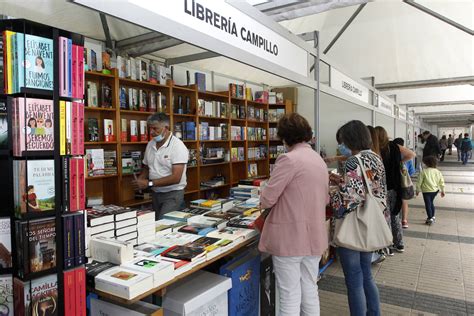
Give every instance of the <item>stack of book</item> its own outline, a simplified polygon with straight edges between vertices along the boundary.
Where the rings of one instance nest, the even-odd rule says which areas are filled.
[[[269,139],[272,140],[279,140],[279,138],[277,132],[277,128],[271,127],[269,129]]]
[[[247,127],[247,139],[250,141],[259,141],[266,140],[266,130],[265,128],[257,127]]]
[[[285,146],[281,145],[277,145],[279,146],[270,146],[269,149],[269,157],[272,158],[276,158],[280,155],[284,153],[285,153]]]
[[[268,118],[269,122],[278,122],[280,118],[284,116],[285,114],[285,109],[269,109],[268,114]]]
[[[267,91],[256,91],[254,100],[257,102],[264,103],[268,103],[269,99],[269,92]]]
[[[155,239],[155,212],[152,210],[142,210],[137,212],[137,234],[138,232],[137,243],[140,244],[145,243],[151,241]]]
[[[173,135],[182,140],[196,140],[196,126],[195,122],[187,121],[182,121],[184,122],[175,123],[174,126]]]
[[[223,176],[218,175],[216,176],[215,176],[209,180],[203,181],[201,181],[200,185],[203,187],[209,187],[207,188],[217,187],[225,185],[225,177]]]
[[[203,116],[221,118],[227,118],[228,116],[228,103],[224,102],[216,101],[209,101],[201,99],[199,99],[198,102],[198,108],[197,112],[198,116]]]
[[[261,145],[257,147],[249,147],[248,149],[247,156],[249,160],[262,159],[266,158],[267,156],[267,146],[265,145]]]
[[[235,198],[236,199],[246,200],[250,198],[258,198],[259,196],[259,187],[255,186],[243,185],[240,184],[236,187],[232,187],[230,190],[231,197]]]
[[[208,124],[210,123],[206,122],[201,122],[199,127],[200,131],[200,140],[204,141],[209,140],[227,140],[228,138],[228,124],[224,123],[219,123],[221,124],[214,126]]]
[[[108,175],[117,175],[117,167],[116,150],[91,149],[86,149],[87,176],[90,177]]]
[[[222,147],[211,147],[209,148],[203,149],[201,152],[202,155],[201,160],[202,164],[210,164],[224,162],[226,159],[226,149]]]
[[[229,85],[229,90],[232,98],[240,98],[245,99],[246,97],[246,90],[244,85],[231,83]],[[249,100],[251,100],[250,98]]]
[[[246,118],[246,114],[245,107],[244,105],[231,104],[231,118],[234,119],[244,119]]]
[[[244,161],[245,159],[245,148],[243,147],[233,147],[231,150],[231,160],[234,161]]]
[[[158,83],[164,85],[166,84],[166,80],[171,78],[171,69],[161,65],[156,62],[141,58],[126,57],[122,56],[117,56],[117,68],[119,72],[119,78],[126,78],[136,80],[145,81],[153,83]]]
[[[215,200],[211,200],[199,199],[197,200],[192,200],[190,204],[191,208],[195,208],[202,209],[208,211],[218,211],[222,209],[222,205],[221,201]]]
[[[123,152],[122,153],[122,174],[133,174],[133,173],[137,174],[141,172],[142,168],[142,161],[143,153],[140,151],[125,151]]]
[[[248,106],[247,110],[248,116],[248,120],[254,121],[265,122],[268,120],[268,112],[264,109],[259,108],[251,106]]]

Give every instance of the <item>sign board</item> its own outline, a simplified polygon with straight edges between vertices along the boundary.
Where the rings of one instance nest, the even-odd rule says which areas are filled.
[[[412,112],[408,112],[407,115],[407,120],[409,124],[413,124],[414,123],[414,119],[413,114]]]
[[[400,108],[399,107],[398,115],[399,119],[406,120],[407,120],[407,111]]]
[[[353,80],[347,76],[335,69],[336,68],[330,67],[330,86],[334,89],[340,91],[357,99],[365,103],[369,104],[369,89],[365,87],[361,84]]]
[[[71,0],[76,3],[105,13],[197,46],[258,68],[304,84],[315,81],[309,79],[308,54],[306,50],[235,7],[227,1],[201,0],[167,1],[129,0],[102,1],[92,0]],[[256,10],[249,5],[250,9]]]
[[[391,101],[388,100],[380,95],[379,94],[378,103],[378,108],[382,111],[386,113],[386,114],[393,115],[394,111],[394,106]]]

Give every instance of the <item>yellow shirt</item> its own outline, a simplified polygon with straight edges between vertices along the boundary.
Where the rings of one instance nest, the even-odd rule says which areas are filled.
[[[418,178],[417,185],[417,192],[434,192],[438,191],[444,192],[445,184],[444,179],[442,173],[438,169],[434,168],[425,168],[420,174]]]

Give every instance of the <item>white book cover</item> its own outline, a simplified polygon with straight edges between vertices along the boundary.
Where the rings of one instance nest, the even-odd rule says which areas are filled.
[[[95,289],[108,293],[127,299],[131,299],[152,289],[153,287],[153,279],[151,274],[141,272],[120,267],[116,267],[107,270],[99,274],[95,277]]]
[[[136,60],[134,58],[130,57],[129,61],[130,63],[130,79],[135,80],[137,80],[137,75]]]
[[[0,248],[1,252],[0,259],[0,268],[12,268],[12,256],[11,233],[11,229],[10,224],[11,226],[10,218],[0,218]]]
[[[105,315],[124,316],[146,316],[155,315],[156,312],[162,309],[158,306],[152,304],[140,301],[134,304],[125,307],[97,299],[91,298],[90,305],[91,303],[91,315]]]
[[[3,303],[0,306],[0,315],[5,316],[11,316],[15,315],[14,312],[14,308],[13,303],[14,305],[13,294],[13,282],[12,275],[0,275],[0,299]]]
[[[166,261],[160,260],[161,258],[138,257],[132,261],[124,264],[123,263],[122,267],[132,270],[150,274],[153,276],[153,286],[157,287],[173,279],[174,275],[174,264],[170,262]]]
[[[104,175],[104,150],[102,149],[87,149],[86,152],[87,168],[88,172],[88,176],[95,176]]]
[[[144,236],[139,235],[137,239],[137,242],[139,245],[145,243],[153,242],[155,239],[155,235],[148,235]]]
[[[238,239],[245,240],[251,238],[257,235],[259,233],[255,230],[251,229],[240,228],[230,227],[226,227],[217,231],[210,232],[207,236],[222,239],[228,239],[234,241],[240,240]]]
[[[125,241],[123,242],[132,241],[134,245],[135,244],[137,243],[136,239],[138,236],[138,234],[135,230],[134,232],[130,232],[130,233],[118,236],[116,236],[116,239],[119,241]]]
[[[137,225],[135,224],[136,225],[132,225],[118,229],[116,229],[115,234],[117,236],[121,236],[130,234],[134,232],[137,232]],[[135,235],[130,235],[132,239],[133,238],[137,238],[133,236]]]
[[[172,232],[165,235],[161,235],[157,236],[154,242],[155,243],[163,246],[170,247],[174,246],[175,245],[184,245],[197,239],[203,236],[201,236],[193,234],[189,234],[177,232]]]
[[[119,229],[125,227],[138,224],[136,218],[128,218],[130,219],[120,220],[115,222],[115,229]]]
[[[104,224],[91,227],[88,228],[88,232],[92,235],[99,234],[103,232],[107,232],[111,230],[114,230],[115,227],[113,222],[109,223],[106,223]]]
[[[153,223],[149,224],[139,224],[137,225],[137,229],[139,236],[142,235],[150,235],[154,236],[155,234],[155,224]]]
[[[125,262],[133,260],[133,244],[128,242],[102,237],[92,238],[89,244],[90,254],[93,259],[103,262],[108,262],[116,264],[121,264]]]
[[[187,221],[189,225],[193,225],[199,227],[215,227],[219,229],[224,228],[227,222],[222,220],[222,219],[203,216],[204,215],[197,215],[199,216],[194,216],[190,218],[189,217]]]

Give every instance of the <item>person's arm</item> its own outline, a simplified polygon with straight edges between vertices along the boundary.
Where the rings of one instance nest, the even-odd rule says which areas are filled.
[[[290,159],[284,154],[278,157],[273,171],[267,185],[266,185],[261,194],[260,199],[261,207],[265,209],[273,207],[277,202],[280,196],[294,175],[293,165]]]
[[[401,154],[402,158],[402,162],[405,162],[413,159],[416,157],[416,153],[405,147],[400,145],[397,146],[399,147]]]
[[[142,164],[142,170],[139,176],[138,175],[138,179],[148,179],[149,175],[149,168],[146,164]]]
[[[184,171],[184,164],[176,164],[172,166],[172,174],[168,176],[158,179],[150,180],[147,179],[149,178],[140,178],[133,182],[136,189],[144,189],[148,187],[148,185],[149,181],[153,181],[153,186],[160,187],[172,185],[177,184],[180,182],[182,175]]]
[[[423,183],[424,179],[424,173],[426,172],[422,171],[418,177],[416,187],[416,195],[418,196],[421,191],[421,187]]]
[[[441,172],[438,172],[439,176],[439,180],[438,185],[440,189],[441,193],[441,197],[444,197],[445,195],[445,183],[444,178]]]
[[[327,163],[331,163],[341,161],[346,161],[348,157],[341,155],[337,156],[329,157],[324,158],[324,161]]]

